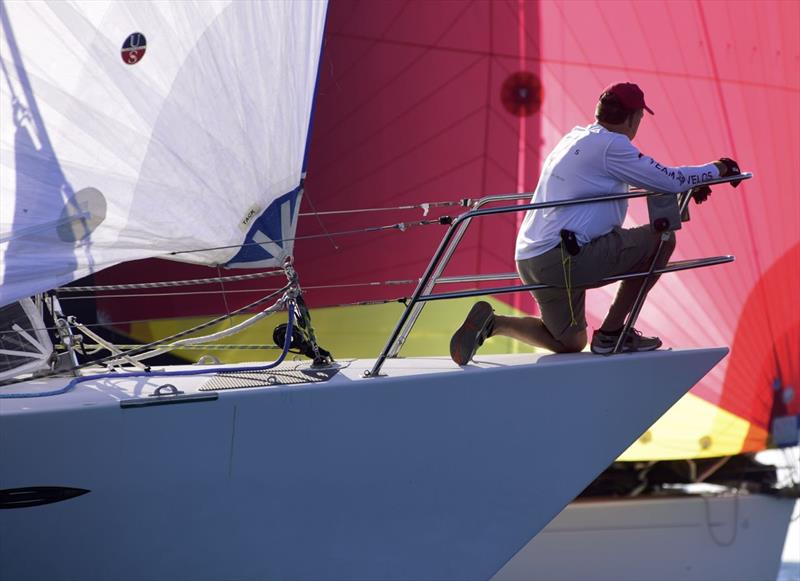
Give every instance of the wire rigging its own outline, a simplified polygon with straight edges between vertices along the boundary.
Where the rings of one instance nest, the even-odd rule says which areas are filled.
[[[61,293],[86,292],[116,290],[126,290],[160,288],[177,287],[183,286],[242,281],[258,279],[268,277],[284,274],[280,269],[244,275],[222,276],[206,278],[171,281],[164,281],[145,283],[139,283],[108,285],[72,286],[60,287],[57,292]]]
[[[443,215],[441,218],[407,222],[401,222],[387,225],[362,228],[329,233],[306,235],[280,239],[264,243],[258,242],[253,242],[199,249],[195,249],[170,252],[168,255],[173,256],[201,252],[258,246],[271,243],[280,243],[292,241],[334,237],[393,230],[397,230],[403,232],[413,228],[437,224],[444,225],[449,224],[449,217]]]
[[[418,284],[418,279],[396,279],[390,280],[350,283],[342,284],[310,285],[302,287],[304,291],[365,287],[412,286]],[[173,297],[218,294],[218,290],[210,291],[194,291],[159,293],[131,293],[108,295],[100,295],[104,299],[112,298]],[[331,307],[356,306],[365,306],[382,304],[397,303],[406,304],[407,296],[385,299],[378,299],[358,301],[336,304]],[[89,328],[106,328],[110,326],[146,323],[159,320],[157,317],[152,319],[110,320],[99,323],[84,323],[83,326]],[[262,293],[272,293],[270,297],[282,289],[273,289],[255,288],[253,289],[241,289],[227,290],[227,294]],[[85,296],[60,297],[61,301],[82,300],[93,297],[90,294]],[[257,305],[255,302],[229,313],[231,317]],[[31,330],[58,331],[58,326],[52,326],[36,327]],[[0,330],[0,335],[17,335],[16,331],[8,330]],[[114,285],[106,285],[107,288]],[[221,314],[216,316],[225,317]],[[94,287],[84,287],[90,289]]]
[[[125,356],[132,357],[141,354],[151,349],[171,342],[212,326],[225,320],[230,317],[244,312],[269,301],[277,296],[290,290],[293,284],[289,283],[282,288],[270,294],[248,304],[227,314],[217,317],[193,327],[125,352]],[[72,366],[70,370],[74,372],[82,369],[100,365],[119,358],[119,354],[114,353],[101,358]],[[24,377],[2,382],[7,385],[30,381]],[[48,377],[59,375],[61,371],[52,371],[43,374],[38,377]]]
[[[418,204],[386,207],[366,208],[360,208],[340,210],[319,211],[300,213],[299,216],[314,216],[337,215],[345,214],[350,215],[360,213],[365,213],[391,211],[416,210],[418,209],[423,211],[423,216],[427,216],[431,208],[451,207],[456,206],[467,207],[472,204],[473,200],[468,198],[457,201],[451,201],[429,202]]]

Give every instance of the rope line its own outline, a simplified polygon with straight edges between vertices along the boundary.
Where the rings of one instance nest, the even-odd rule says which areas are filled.
[[[736,541],[739,525],[739,498],[740,494],[738,490],[733,494],[734,502],[731,529],[731,535],[729,539],[725,540],[719,538],[714,531],[714,524],[711,513],[711,500],[706,496],[701,497],[704,503],[706,520],[706,528],[710,537],[715,544],[720,547],[729,547]],[[724,520],[720,525],[724,524]]]
[[[271,350],[280,349],[281,347],[271,344],[202,344],[200,345],[185,345],[178,348],[180,350],[233,350],[237,349],[248,350]],[[139,344],[116,344],[115,342],[114,346],[123,349],[133,349],[139,347]]]
[[[333,237],[331,237],[326,225],[325,225],[320,216],[316,211],[316,208],[312,199],[310,195],[306,192],[304,192],[305,199],[306,199],[314,212],[311,214],[315,216],[317,222],[322,230],[327,236],[326,236],[333,247],[336,252],[340,249]]]
[[[291,345],[292,333],[294,322],[294,301],[289,299],[288,322],[282,354],[275,361],[265,365],[241,367],[233,367],[229,366],[206,369],[179,371],[157,371],[115,372],[77,377],[72,380],[64,387],[46,392],[30,393],[0,393],[0,399],[12,399],[46,397],[64,394],[71,390],[78,384],[82,382],[101,379],[120,379],[140,377],[178,377],[200,375],[206,375],[223,372],[242,372],[265,371],[276,367],[282,363],[289,351]]]
[[[303,287],[304,292],[311,290],[319,290],[360,287],[371,287],[415,285],[419,282],[415,279],[400,279],[394,280],[341,284],[307,286]],[[218,291],[198,291],[188,292],[152,293],[137,293],[110,295],[102,295],[102,298],[124,298],[203,295],[210,294],[218,294]],[[381,299],[358,301],[331,305],[325,308],[331,308],[347,306],[364,306],[399,302],[405,304],[408,298],[404,296],[387,299]],[[83,323],[83,326],[90,328],[145,323],[162,320],[157,318],[117,321],[111,320],[100,323]],[[258,288],[255,289],[228,290],[228,294],[239,293],[258,293],[263,292],[276,293],[283,289],[268,289]],[[59,329],[54,325],[40,327],[33,327],[32,331],[55,331]],[[231,315],[240,314],[245,310],[258,304],[257,302],[232,312]],[[76,300],[83,300],[90,297],[81,296],[77,297],[63,297],[63,301]],[[0,330],[0,335],[16,335],[17,331],[9,330]]]
[[[169,343],[203,329],[207,328],[227,319],[228,318],[271,300],[278,295],[287,291],[292,287],[291,282],[281,289],[227,314],[215,318],[191,328],[161,339],[141,346],[130,351],[124,353],[128,356],[134,356],[145,352],[155,347]],[[118,354],[112,354],[102,358],[86,362],[72,367],[70,371],[76,371],[85,368],[93,366],[101,365],[105,362],[120,358]],[[29,381],[31,378],[19,378],[1,382],[3,386]],[[37,379],[58,375],[62,372],[53,371],[37,376]]]
[[[389,211],[393,211],[414,210],[419,209],[423,211],[423,216],[427,216],[431,208],[450,207],[458,206],[463,207],[468,207],[472,204],[473,200],[466,198],[458,201],[452,201],[430,202],[412,205],[405,205],[389,207],[364,208],[356,209],[341,210],[319,211],[300,213],[299,216],[318,216],[348,214],[367,213]]]
[[[573,304],[572,287],[571,255],[567,254],[565,255],[563,240],[560,245],[562,268],[564,274],[565,288],[568,301],[570,316],[570,326],[576,326],[577,324],[575,317]]]
[[[439,218],[435,219],[397,223],[388,225],[371,227],[335,232],[292,237],[288,238],[273,240],[265,243],[253,242],[198,249],[175,251],[166,254],[172,256],[183,254],[240,248],[244,248],[273,243],[280,243],[293,241],[335,237],[391,230],[397,230],[403,232],[412,228],[437,224],[446,224]]]
[[[114,290],[126,290],[156,288],[163,288],[217,283],[232,282],[257,279],[280,275],[284,272],[280,270],[275,270],[243,275],[235,275],[223,277],[222,276],[206,278],[175,281],[165,281],[146,283],[138,283],[111,285],[76,286],[62,287],[58,288],[58,293],[84,292]],[[216,294],[220,291],[214,291]]]
[[[408,300],[407,296],[385,299],[377,299],[334,304],[324,308],[333,308],[353,306],[369,306],[394,303],[406,304]],[[96,328],[100,327],[105,328],[116,325],[123,325],[156,322],[164,319],[152,318],[150,319],[142,319],[122,321],[107,321],[103,323],[94,323],[82,324],[82,326],[89,328]],[[31,328],[32,331],[57,331],[59,327],[53,326]],[[16,331],[5,330],[1,330],[0,335],[16,335]],[[152,296],[150,295],[120,295],[118,296],[124,298],[136,296]],[[230,292],[254,292],[265,289],[256,289],[253,291],[227,291]],[[416,284],[417,281],[399,281],[409,284]],[[242,314],[241,311],[234,311],[230,315]],[[114,344],[119,347],[129,347],[129,345],[124,345]],[[172,293],[176,296],[182,296],[184,293]],[[228,315],[221,315],[220,316],[225,317]],[[71,297],[74,299],[78,297]]]
[[[311,285],[303,287],[304,291],[362,287],[396,286],[407,285],[414,285],[418,283],[417,279],[378,281],[370,282],[341,284],[319,285]],[[165,297],[176,297],[206,295],[218,295],[220,291],[184,291],[182,292],[142,293],[108,294],[97,297],[102,299],[115,298]],[[278,289],[253,288],[251,289],[238,289],[225,291],[229,294],[256,293],[261,292],[272,292]],[[84,300],[88,298],[93,298],[90,296],[73,296],[60,299],[64,301],[77,300]],[[153,319],[141,319],[143,320],[129,321],[131,323],[148,321]],[[0,333],[10,333],[10,331],[0,331]],[[129,323],[127,322],[120,322],[116,324]],[[342,305],[331,305],[334,306],[344,306]]]

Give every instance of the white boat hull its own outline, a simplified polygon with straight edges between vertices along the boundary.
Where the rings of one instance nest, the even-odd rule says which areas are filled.
[[[743,495],[702,496],[586,501],[573,502],[494,576],[493,581],[539,580],[556,581],[608,581],[756,581],[771,581],[777,579],[782,553],[795,499],[771,496]]]
[[[166,404],[168,397],[149,398],[156,387],[169,382],[187,395],[197,394],[209,376],[91,380],[58,397],[0,400],[0,490],[49,486],[89,490],[81,496],[48,504],[0,511],[0,570],[6,579],[390,579],[485,579],[490,578],[620,453],[725,355],[727,349],[706,349],[601,357],[590,354],[491,356],[463,369],[443,358],[389,360],[382,378],[362,379],[372,361],[355,361],[325,383],[219,391],[216,400]],[[53,389],[65,381],[49,379],[4,388],[18,392]],[[161,405],[125,407],[120,406],[153,401]]]

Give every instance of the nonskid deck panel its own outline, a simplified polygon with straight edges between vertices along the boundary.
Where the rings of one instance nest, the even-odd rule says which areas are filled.
[[[342,367],[337,365],[316,368],[311,366],[294,363],[285,363],[273,369],[264,371],[240,372],[225,372],[216,374],[199,388],[199,391],[217,391],[248,388],[286,386],[326,382],[338,374]]]

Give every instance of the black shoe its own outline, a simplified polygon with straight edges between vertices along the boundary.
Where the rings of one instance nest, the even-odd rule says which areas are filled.
[[[464,322],[451,338],[450,347],[451,358],[459,365],[466,365],[472,358],[487,337],[491,335],[494,325],[494,312],[490,304],[485,301],[478,301],[471,309]]]
[[[657,337],[647,337],[632,327],[626,337],[621,349],[622,352],[650,351],[657,349],[662,346],[662,341]],[[612,353],[619,338],[620,333],[616,333],[608,334],[598,330],[594,332],[591,344],[591,351],[596,354],[608,354]]]

